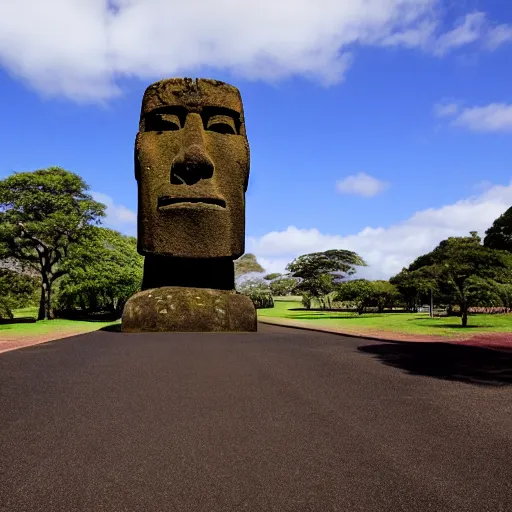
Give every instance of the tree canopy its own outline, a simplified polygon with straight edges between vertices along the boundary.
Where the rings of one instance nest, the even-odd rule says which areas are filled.
[[[255,272],[264,272],[264,268],[258,263],[255,255],[251,253],[246,253],[234,262],[235,268],[235,276],[239,276],[250,273]]]
[[[59,292],[59,307],[63,309],[79,308],[85,312],[108,311],[120,315],[126,302],[130,296],[140,290],[143,268],[143,257],[137,253],[137,241],[135,237],[126,236],[116,231],[102,227],[95,227],[86,244],[76,244],[64,263],[68,274],[60,281]]]
[[[335,290],[337,282],[347,275],[353,275],[356,271],[355,266],[366,266],[366,262],[358,255],[354,252],[346,250],[333,249],[322,252],[311,253],[300,256],[286,266],[286,270],[290,272],[291,276],[299,280],[296,290],[304,294],[304,302],[308,308],[311,303],[310,297],[312,297],[318,300],[323,308],[327,307],[323,298],[327,295],[329,306],[330,304],[329,294]]]
[[[479,297],[484,289],[498,294],[499,284],[509,283],[512,279],[512,255],[507,252],[488,248],[482,245],[480,237],[473,231],[470,237],[451,237],[441,242],[433,251],[416,259],[409,268],[412,272],[412,276],[435,281],[439,287],[443,286],[451,288],[454,303],[459,305],[461,311],[462,325],[467,327],[468,308],[474,305],[478,305]]]
[[[59,265],[67,256],[71,247],[87,238],[94,223],[98,223],[104,212],[105,206],[86,193],[88,187],[81,177],[58,166],[31,172],[16,173],[0,181],[0,257],[4,258],[11,257],[36,270],[41,275],[41,292],[38,319],[49,319],[53,318],[52,303],[52,288],[55,281],[66,274],[66,270]]]
[[[484,246],[495,249],[501,250],[505,250],[512,253],[512,206],[509,209],[496,219],[490,228],[486,231],[486,235],[484,239]]]

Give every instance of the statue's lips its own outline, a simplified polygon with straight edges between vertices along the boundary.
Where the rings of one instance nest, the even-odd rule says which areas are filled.
[[[202,209],[226,209],[226,203],[224,199],[213,197],[195,197],[191,198],[175,197],[163,196],[158,198],[158,202],[157,204],[158,210],[163,211],[185,208]]]

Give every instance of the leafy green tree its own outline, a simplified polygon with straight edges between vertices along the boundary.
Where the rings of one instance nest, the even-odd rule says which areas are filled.
[[[335,299],[336,301],[353,303],[357,310],[358,314],[363,314],[367,308],[371,306],[371,302],[374,295],[374,288],[371,282],[366,279],[358,279],[354,280],[346,281],[340,284]]]
[[[416,276],[432,278],[440,285],[448,286],[452,291],[453,301],[460,307],[462,326],[467,327],[468,309],[480,300],[475,292],[475,286],[482,288],[484,284],[489,289],[499,290],[499,284],[509,283],[512,279],[512,255],[507,252],[488,248],[482,245],[480,237],[473,231],[470,237],[451,237],[443,241],[431,252],[420,257],[409,267]]]
[[[270,290],[274,296],[284,296],[291,295],[295,290],[297,286],[297,280],[293,278],[286,277],[282,277],[272,281],[270,284]]]
[[[67,273],[60,283],[59,292],[59,306],[63,309],[70,309],[79,308],[89,313],[100,311],[107,311],[121,315],[125,304],[129,297],[140,290],[143,270],[143,257],[137,253],[137,241],[135,237],[126,236],[116,231],[101,227],[95,227],[93,235],[86,244],[77,244],[65,262]]]
[[[413,274],[409,269],[403,268],[401,272],[389,279],[390,284],[394,285],[400,294],[405,304],[407,310],[416,312],[418,304],[425,301],[429,295],[431,290],[438,294],[438,288],[436,280],[427,276],[423,277],[417,274]]]
[[[319,301],[321,305],[325,308],[325,304],[324,297],[329,295],[335,288],[337,280],[341,279],[345,275],[353,275],[356,271],[355,266],[366,266],[365,261],[358,255],[351,251],[334,249],[321,252],[312,253],[300,256],[286,266],[286,270],[295,278],[301,280],[296,289],[301,293],[305,293]]]
[[[264,268],[258,263],[255,255],[250,253],[246,253],[234,262],[235,268],[235,276],[238,277],[249,273],[256,272],[264,272]]]
[[[386,309],[391,309],[400,301],[400,294],[396,286],[388,281],[382,280],[376,280],[371,282],[373,290],[371,299],[373,300],[377,308],[378,312],[382,312]]]
[[[331,307],[331,303],[329,295],[336,289],[335,277],[330,274],[322,274],[315,277],[304,279],[296,285],[295,290],[301,293],[305,293],[317,301],[322,309],[326,309],[327,306]]]
[[[90,235],[92,224],[97,223],[104,214],[105,205],[95,201],[86,193],[88,187],[81,177],[56,166],[46,169],[29,172],[16,173],[0,181],[0,258],[11,257],[36,270],[41,277],[41,287],[38,320],[53,318],[52,301],[52,291],[55,281],[65,275],[66,270],[60,266],[74,244],[82,243]]]
[[[264,308],[271,308],[275,306],[269,285],[265,280],[255,278],[253,279],[248,279],[238,285],[237,286],[237,291],[242,294],[247,295],[253,302],[257,309]]]
[[[13,318],[13,309],[31,306],[35,303],[37,291],[40,285],[37,278],[5,268],[0,268],[0,318]]]
[[[264,279],[268,281],[272,281],[283,276],[282,275],[281,273],[271,273],[264,276]]]
[[[494,221],[493,225],[486,231],[486,235],[484,239],[484,246],[494,249],[505,250],[512,253],[512,207],[511,207]]]

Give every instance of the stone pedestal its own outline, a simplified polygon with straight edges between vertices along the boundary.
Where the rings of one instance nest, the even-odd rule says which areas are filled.
[[[131,297],[126,304],[122,316],[122,332],[255,332],[257,328],[256,310],[250,298],[231,291],[203,288],[191,288],[171,286],[144,290]]]

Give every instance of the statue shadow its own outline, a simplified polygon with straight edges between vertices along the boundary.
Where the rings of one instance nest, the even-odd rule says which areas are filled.
[[[388,342],[375,345],[367,345],[358,347],[359,351],[372,355],[385,365],[400,369],[410,374],[426,376],[439,379],[463,382],[483,386],[508,386],[512,384],[512,351],[503,351],[480,347],[460,345],[440,342],[423,342],[419,343],[407,342]]]
[[[121,327],[121,323],[116,323],[118,324],[114,324],[102,327],[99,331],[111,332],[120,333],[122,332]]]

